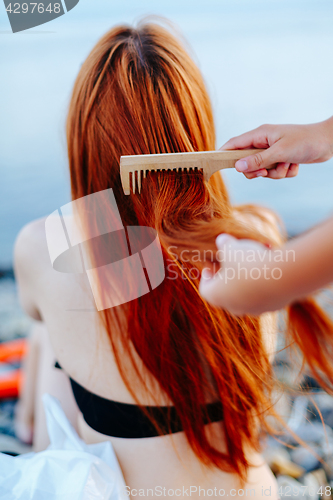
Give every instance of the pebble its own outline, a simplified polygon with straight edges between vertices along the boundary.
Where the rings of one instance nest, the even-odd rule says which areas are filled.
[[[27,335],[31,326],[32,321],[22,310],[18,302],[16,285],[13,279],[7,278],[2,278],[0,281],[0,341],[8,341],[19,337],[23,337]]]
[[[316,446],[317,447],[311,447],[313,451],[312,452],[302,446],[298,446],[290,451],[290,456],[292,461],[296,464],[303,468],[307,473],[322,466],[320,462],[313,452],[316,452],[321,456],[321,451],[320,447]]]
[[[265,440],[267,444],[263,454],[267,462],[277,477],[278,486],[285,494],[281,497],[286,499],[298,497],[303,500],[318,500],[319,496],[317,492],[322,485],[324,492],[327,485],[333,485],[333,397],[322,391],[314,382],[312,385],[316,393],[309,397],[309,390],[305,390],[301,395],[297,392],[300,387],[308,387],[308,383],[301,384],[298,378],[297,363],[294,363],[288,349],[283,349],[285,342],[282,335],[278,335],[277,354],[275,358],[274,368],[277,377],[283,385],[293,391],[296,387],[296,392],[288,392],[278,387],[273,395],[276,410],[291,426],[294,432],[312,448],[325,462],[324,466],[313,453],[302,445],[292,436],[285,433],[279,424],[275,425],[276,429],[284,433],[279,439],[295,447],[289,448],[270,437]],[[27,335],[31,326],[31,320],[23,313],[18,302],[15,281],[8,276],[0,280],[0,341],[10,340]],[[0,451],[7,451],[17,453],[25,453],[32,451],[30,447],[19,442],[14,436],[13,417],[13,401],[0,401]],[[324,430],[316,405],[319,409],[327,426]],[[0,370],[5,371],[10,368],[3,363]],[[307,373],[304,380],[312,380],[311,374]],[[308,487],[304,493],[304,486]],[[311,496],[310,491],[316,493]]]
[[[286,449],[280,448],[276,448],[269,453],[265,455],[267,462],[274,474],[279,475],[287,475],[291,477],[296,478],[300,477],[305,474],[305,469],[291,460],[289,454]]]
[[[320,444],[322,440],[328,438],[333,439],[333,433],[332,428],[326,425],[324,428],[321,422],[312,421],[312,422],[303,423],[293,430],[299,438],[309,444],[313,443]],[[294,436],[290,435],[291,434],[283,436],[283,438],[287,443],[298,446],[299,442]]]
[[[312,489],[315,483],[316,487],[312,490],[303,487],[309,485],[304,485],[295,479],[286,475],[281,475],[277,477],[278,490],[280,498],[286,498],[290,497],[291,499],[296,498],[301,498],[305,500],[318,500],[319,495],[317,495],[318,487],[318,483],[313,481],[312,484]],[[313,495],[309,493],[314,493]]]

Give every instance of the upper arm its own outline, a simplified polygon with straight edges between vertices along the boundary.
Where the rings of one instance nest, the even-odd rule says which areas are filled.
[[[41,316],[38,309],[37,298],[37,292],[39,277],[41,272],[40,265],[42,259],[40,246],[41,232],[43,225],[43,220],[38,220],[24,226],[17,236],[14,249],[14,270],[18,288],[19,301],[23,309],[28,315],[37,320],[41,320]]]

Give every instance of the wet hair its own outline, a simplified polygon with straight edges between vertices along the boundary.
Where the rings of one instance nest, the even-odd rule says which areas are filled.
[[[157,231],[166,264],[166,278],[161,285],[149,293],[124,305],[98,312],[108,334],[120,372],[130,392],[140,405],[138,394],[128,374],[126,359],[129,359],[138,383],[151,392],[141,367],[142,363],[177,411],[190,446],[203,463],[237,474],[244,479],[249,465],[245,449],[260,450],[260,429],[271,431],[266,416],[274,413],[270,398],[273,381],[271,366],[262,337],[260,317],[237,317],[224,310],[209,305],[198,293],[200,273],[204,266],[205,250],[216,254],[215,237],[222,232],[228,232],[238,238],[250,238],[263,242],[270,240],[252,225],[241,222],[237,214],[246,213],[261,220],[267,227],[271,224],[257,207],[232,207],[221,175],[216,173],[208,184],[200,174],[178,174],[171,172],[156,172],[143,181],[141,193],[125,196],[121,186],[119,171],[120,155],[126,155],[215,150],[215,131],[211,103],[200,71],[176,36],[158,24],[143,22],[136,28],[118,25],[100,39],[82,66],[75,84],[69,110],[67,126],[68,150],[73,200],[112,187],[124,225],[150,226]],[[300,347],[315,376],[323,383],[333,379],[333,369],[327,353],[332,351],[333,327],[331,321],[311,298],[288,307],[289,332]],[[221,425],[224,430],[226,450],[222,451],[207,435],[202,405],[208,399],[222,401],[224,417]],[[183,249],[198,251],[203,258],[193,259],[189,251],[183,259]],[[278,235],[270,241],[275,245],[282,241]]]

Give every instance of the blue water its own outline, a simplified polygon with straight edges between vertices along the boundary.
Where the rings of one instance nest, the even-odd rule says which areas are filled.
[[[217,146],[222,145],[228,138],[264,123],[308,123],[322,120],[333,114],[333,4],[332,0],[192,0],[124,0],[117,2],[110,0],[82,0],[71,12],[47,24],[22,33],[12,34],[2,1],[0,5],[0,164],[0,267],[11,265],[13,241],[20,228],[30,220],[48,214],[69,200],[69,193],[64,126],[70,92],[79,67],[98,38],[114,24],[122,22],[132,23],[148,13],[165,16],[176,23],[191,45],[195,58],[205,77],[214,107],[217,131]],[[259,202],[278,211],[283,218],[289,231],[295,233],[306,229],[333,211],[333,161],[325,164],[301,167],[299,178],[281,181],[259,179],[248,181],[233,170],[224,174],[234,202]]]

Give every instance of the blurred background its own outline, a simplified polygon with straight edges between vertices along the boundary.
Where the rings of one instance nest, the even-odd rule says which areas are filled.
[[[265,123],[309,123],[322,120],[333,114],[333,2],[329,0],[208,0],[204,2],[185,0],[121,0],[81,0],[73,10],[54,21],[20,33],[12,34],[4,6],[0,4],[0,39],[1,69],[0,92],[0,166],[1,170],[0,223],[0,269],[11,268],[13,243],[20,228],[34,218],[46,215],[69,200],[69,182],[66,157],[65,120],[71,90],[80,66],[97,40],[111,27],[118,23],[134,23],[145,15],[161,15],[174,22],[188,41],[208,85],[215,113],[218,148],[232,136]],[[290,234],[304,230],[333,211],[332,180],[333,161],[326,164],[302,167],[298,179],[280,181],[260,179],[248,181],[236,172],[226,172],[225,177],[235,203],[253,201],[272,207],[282,215]]]
[[[17,233],[29,221],[49,214],[70,200],[69,179],[66,154],[65,121],[71,90],[80,66],[96,42],[109,28],[119,23],[134,23],[148,15],[164,16],[175,24],[190,44],[193,56],[204,76],[212,99],[219,147],[230,138],[265,123],[309,123],[324,120],[333,114],[333,0],[176,0],[80,0],[79,4],[67,14],[51,22],[13,35],[2,1],[0,5],[0,52],[1,68],[0,91],[0,277],[0,341],[26,336],[30,323],[19,307],[12,272],[13,246]],[[249,181],[235,171],[228,171],[223,174],[234,203],[255,202],[273,208],[281,215],[291,236],[305,230],[333,212],[333,160],[323,164],[301,167],[298,178],[279,181],[260,179]],[[13,404],[7,400],[0,406],[0,432],[15,436],[12,424]],[[330,398],[328,405],[333,420],[333,402]],[[0,375],[7,369],[5,363],[0,364]],[[332,451],[332,476],[333,481],[333,455]]]

